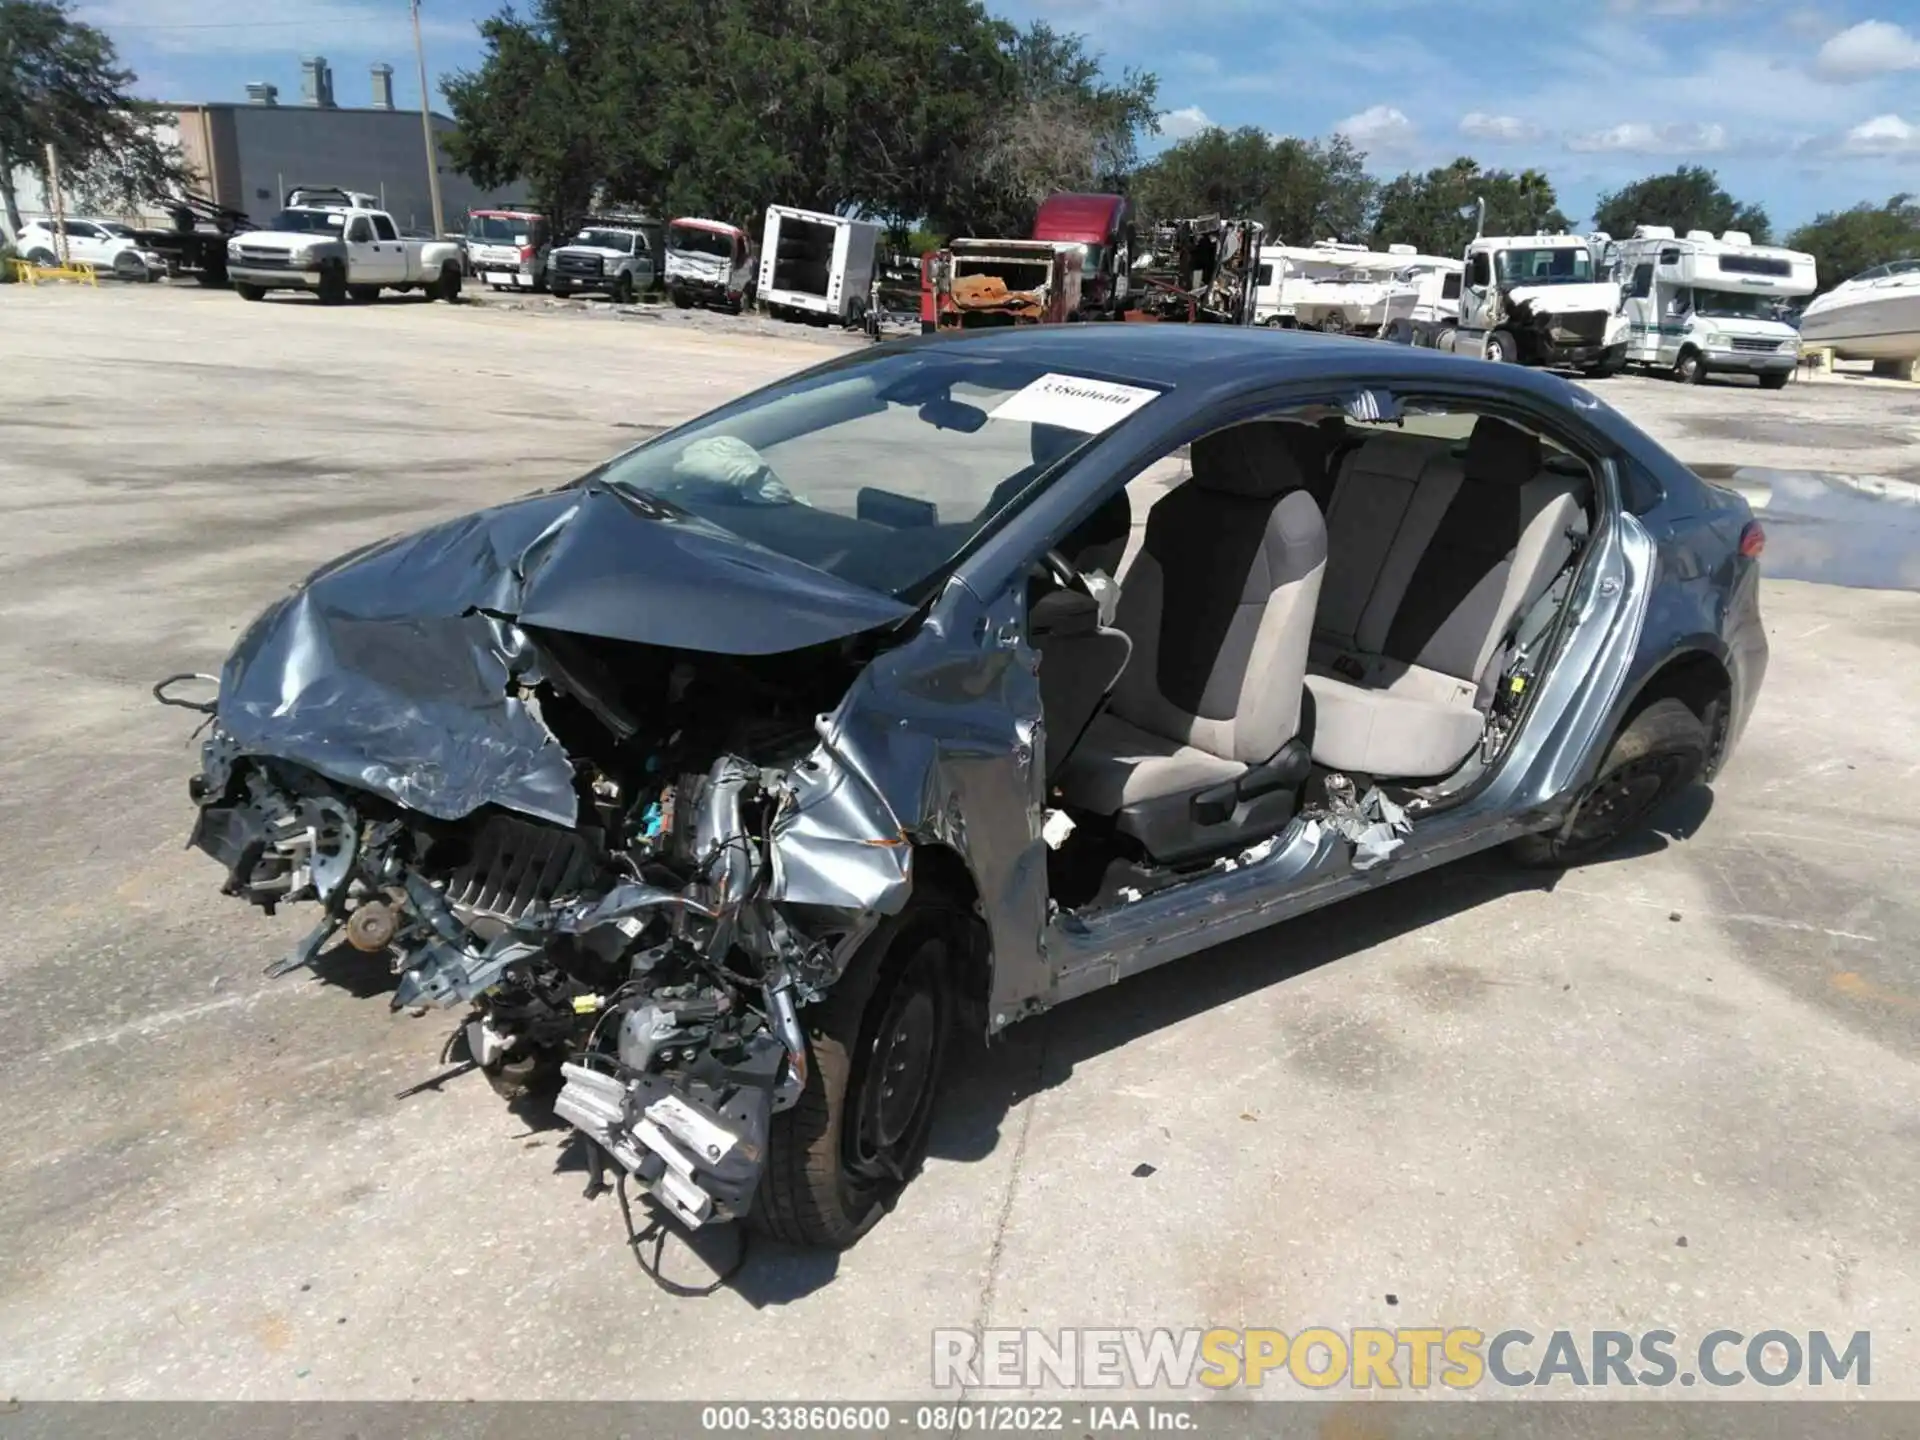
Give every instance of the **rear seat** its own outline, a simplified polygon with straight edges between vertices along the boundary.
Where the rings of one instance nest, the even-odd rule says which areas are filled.
[[[1450,773],[1482,737],[1496,651],[1508,630],[1560,572],[1585,521],[1583,480],[1546,471],[1538,438],[1495,418],[1479,419],[1462,457],[1440,441],[1393,432],[1378,433],[1344,458],[1326,515],[1329,554],[1305,681],[1315,703],[1313,759],[1328,768],[1381,777],[1426,778]]]

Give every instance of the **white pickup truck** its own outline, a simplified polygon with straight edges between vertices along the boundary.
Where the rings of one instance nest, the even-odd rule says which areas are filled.
[[[348,206],[290,206],[275,215],[265,228],[239,233],[228,245],[227,269],[234,288],[244,301],[257,301],[274,288],[313,290],[323,304],[374,300],[382,289],[403,291],[421,290],[430,299],[454,300],[461,289],[462,257],[457,242],[402,237],[390,215],[380,210]]]

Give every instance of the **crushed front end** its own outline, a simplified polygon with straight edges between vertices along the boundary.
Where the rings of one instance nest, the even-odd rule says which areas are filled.
[[[395,1010],[466,1009],[457,1040],[503,1092],[563,1079],[556,1108],[590,1143],[596,1188],[610,1163],[631,1174],[686,1225],[741,1218],[753,1206],[773,1115],[799,1098],[810,1062],[797,1011],[829,989],[877,915],[904,903],[908,858],[897,824],[837,749],[832,714],[872,653],[867,600],[835,618],[816,584],[812,609],[760,625],[753,653],[683,610],[683,633],[734,649],[698,650],[587,609],[581,588],[539,583],[540,566],[589,502],[540,499],[529,516],[505,508],[323,571],[257,621],[229,659],[190,793],[198,809],[190,841],[226,869],[225,891],[271,912],[284,903],[316,904],[316,925],[269,973],[287,974],[336,951],[386,957],[396,979]],[[460,569],[482,598],[522,615],[484,610],[414,578],[410,601],[399,580],[425,564]],[[586,594],[614,616],[663,611],[629,589]],[[598,634],[526,624],[523,614],[544,608]],[[601,509],[596,535],[618,527],[619,512]],[[682,557],[700,537],[684,530],[675,542]],[[649,542],[645,527],[627,532],[629,548]]]

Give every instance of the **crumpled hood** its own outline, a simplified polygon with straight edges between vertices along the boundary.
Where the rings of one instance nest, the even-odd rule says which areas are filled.
[[[571,826],[575,817],[572,763],[518,690],[541,678],[541,656],[522,626],[680,649],[737,655],[769,654],[805,648],[898,622],[911,607],[759,547],[676,510],[595,483],[528,497],[361,549],[329,564],[263,613],[244,634],[222,668],[218,726],[239,753],[280,757],[440,819],[458,819],[488,802]]]
[[[1506,293],[1511,303],[1527,303],[1536,314],[1544,315],[1599,311],[1611,313],[1619,307],[1620,291],[1616,285],[1602,282],[1543,285],[1520,285],[1509,288]]]

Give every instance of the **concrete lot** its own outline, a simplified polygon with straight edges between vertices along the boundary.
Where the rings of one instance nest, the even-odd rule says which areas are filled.
[[[1433,1326],[1873,1331],[1873,1396],[1920,1398],[1920,907],[1908,878],[1920,832],[1920,593],[1770,582],[1771,676],[1741,752],[1718,786],[1622,856],[1554,878],[1475,860],[1159,971],[1034,1021],[963,1058],[925,1176],[861,1246],[839,1257],[756,1244],[737,1278],[706,1299],[672,1298],[639,1273],[611,1198],[585,1204],[577,1159],[548,1115],[512,1113],[475,1077],[402,1100],[396,1093],[432,1074],[452,1019],[390,1016],[382,972],[262,980],[303,924],[220,897],[214,865],[184,849],[192,716],[153,705],[146,687],[167,671],[216,669],[238,626],[317,563],[352,545],[571,476],[616,447],[823,354],[819,337],[401,302],[339,310],[166,288],[0,292],[0,887],[13,938],[0,957],[0,1393],[29,1397],[904,1397],[927,1393],[934,1326]],[[1617,379],[1605,393],[1693,463],[1920,475],[1920,391],[1834,382],[1767,393]],[[1867,534],[1907,534],[1869,508],[1813,518],[1831,579]],[[704,1258],[669,1242],[662,1268],[699,1283]]]

